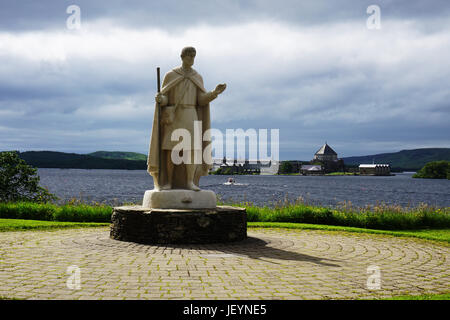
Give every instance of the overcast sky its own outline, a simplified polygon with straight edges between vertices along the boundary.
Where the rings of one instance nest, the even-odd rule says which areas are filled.
[[[197,48],[197,55],[194,67],[203,77],[208,91],[224,81],[228,89],[211,105],[212,127],[219,129],[279,129],[280,159],[310,160],[325,141],[342,157],[390,152],[423,147],[450,147],[450,1],[440,1],[332,1],[264,0],[178,1],[118,0],[98,1],[0,0],[0,150],[45,150],[85,153],[101,150],[147,152],[154,109],[154,96],[156,92],[156,67],[160,66],[163,74],[180,64],[180,49],[188,44]],[[81,8],[81,29],[67,29],[67,7],[74,4]],[[369,29],[366,22],[372,14],[366,11],[369,5],[378,5],[381,10],[381,29]]]

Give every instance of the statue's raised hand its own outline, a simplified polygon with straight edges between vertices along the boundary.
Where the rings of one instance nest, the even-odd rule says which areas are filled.
[[[221,94],[226,88],[226,84],[220,84],[218,85],[217,85],[214,91],[217,94]]]

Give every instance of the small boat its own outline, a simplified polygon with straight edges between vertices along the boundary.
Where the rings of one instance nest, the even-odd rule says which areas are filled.
[[[246,183],[237,183],[234,178],[231,178],[231,177],[226,181],[228,182],[223,183],[223,185],[227,185],[240,186],[247,186],[250,184]]]
[[[228,178],[227,182],[224,183],[224,185],[231,185],[235,184],[235,182],[234,178],[230,177],[231,178]]]

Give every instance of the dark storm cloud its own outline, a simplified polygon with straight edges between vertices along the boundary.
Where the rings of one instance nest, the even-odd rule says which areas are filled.
[[[216,0],[212,1],[200,0],[189,1],[169,0],[161,1],[133,0],[129,1],[123,0],[64,0],[60,1],[50,0],[20,0],[14,1],[2,0],[0,7],[0,30],[33,30],[53,28],[64,28],[68,16],[66,12],[67,6],[75,4],[81,8],[82,19],[89,22],[100,19],[107,19],[123,26],[138,27],[152,27],[156,26],[169,30],[177,29],[189,25],[201,24],[226,25],[258,20],[272,20],[307,26],[364,19],[364,15],[368,6],[374,4],[380,6],[383,17],[391,19],[446,19],[450,11],[450,6],[447,0],[426,1],[388,0],[371,0],[331,1],[323,0],[309,1],[287,0],[276,1],[270,0]]]
[[[38,150],[43,149],[78,152],[89,152],[101,149],[146,152],[153,113],[153,96],[155,92],[155,67],[160,66],[163,73],[179,63],[179,51],[183,45],[193,43],[198,49],[196,67],[205,78],[205,87],[210,90],[219,82],[227,81],[228,89],[212,106],[213,126],[224,131],[228,128],[280,128],[280,158],[309,160],[314,152],[327,140],[341,157],[395,151],[408,148],[449,146],[450,92],[445,80],[450,77],[450,60],[449,6],[446,1],[235,1],[117,1],[2,1],[0,13],[0,149]],[[76,4],[81,7],[82,22],[89,25],[83,32],[71,32],[66,29],[67,5]],[[366,7],[371,4],[380,5],[382,12],[382,29],[377,31],[366,30]]]

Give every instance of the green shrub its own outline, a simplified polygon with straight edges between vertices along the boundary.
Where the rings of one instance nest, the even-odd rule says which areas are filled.
[[[247,208],[247,222],[279,222],[302,223],[329,225],[385,230],[408,230],[428,228],[438,229],[450,228],[450,208],[436,208],[425,205],[421,205],[415,208],[406,208],[381,204],[374,206],[368,206],[364,208],[353,208],[350,204],[345,204],[335,209],[323,207],[318,207],[300,203],[278,205],[272,208],[267,206],[263,207],[258,207],[248,203],[238,205]],[[55,221],[72,222],[111,222],[112,207],[103,204],[89,205],[81,203],[70,203],[59,206],[55,204],[23,202],[15,203],[0,203],[0,218]]]
[[[55,205],[47,203],[20,202],[19,202],[14,203],[0,203],[0,218],[20,219],[35,220],[40,220],[49,221],[53,220],[53,215],[57,207]]]
[[[78,205],[64,205],[60,207],[54,214],[54,221],[81,222],[110,222],[111,220],[112,208],[104,205],[92,206],[84,204]]]
[[[18,202],[13,203],[0,203],[0,218],[36,220],[75,222],[111,222],[112,207],[104,205],[71,204],[67,204],[60,206],[54,204],[44,203]]]
[[[404,208],[397,206],[380,205],[363,208],[353,208],[350,206],[343,206],[337,209],[332,209],[312,206],[301,204],[292,204],[274,208],[264,207],[257,207],[250,204],[241,205],[247,209],[247,220],[250,222],[283,222],[300,223],[321,224],[354,227],[385,230],[406,230],[426,228],[450,228],[450,208],[435,208],[423,205],[410,209]]]
[[[48,190],[39,186],[39,182],[40,178],[37,174],[37,169],[27,165],[25,161],[20,158],[17,152],[0,152],[0,202],[28,201],[35,202],[47,202],[52,200],[56,200],[56,196],[52,195]]]
[[[450,175],[450,161],[433,161],[435,162],[430,162],[428,163],[421,169],[415,174],[414,173],[413,178],[419,178],[442,179],[449,179]]]
[[[282,174],[292,173],[294,172],[293,169],[294,169],[293,166],[290,161],[282,161],[280,166],[279,167],[279,173]]]

